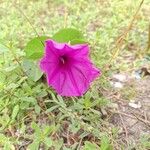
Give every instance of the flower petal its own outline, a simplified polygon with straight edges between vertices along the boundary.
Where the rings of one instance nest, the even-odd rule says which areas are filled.
[[[54,49],[60,49],[58,50],[64,49],[65,44],[63,43],[58,43],[50,39],[45,42],[47,43]]]
[[[63,96],[80,96],[86,92],[90,86],[91,83],[100,73],[98,69],[94,67],[92,63],[89,58],[89,48],[87,44],[80,44],[74,45],[72,46],[66,43],[58,43],[52,40],[47,40],[46,43],[45,52],[45,56],[41,59],[40,64],[41,69],[46,73],[47,81],[49,86],[51,86],[55,89],[57,93]],[[63,58],[66,58],[66,62],[60,65],[61,60],[63,55]]]
[[[55,51],[56,55],[69,54],[73,56],[75,55],[79,56],[78,55],[81,57],[82,56],[88,56],[89,54],[89,48],[87,44],[80,44],[74,45],[70,45],[66,43],[56,43],[55,41],[51,40],[47,40],[46,43],[47,48],[46,49],[46,55],[50,55],[50,51],[53,52],[53,55]]]
[[[66,50],[68,55],[70,55],[70,57],[88,57],[89,53],[89,48],[87,44],[81,44],[79,45],[80,44],[72,46],[68,45],[70,46],[66,45],[65,47],[65,51]]]
[[[48,83],[58,92],[56,93],[58,93],[63,96],[80,96],[85,93],[88,89],[90,85],[91,81],[92,81],[99,75],[99,71],[95,68],[94,67],[89,69],[85,68],[88,66],[73,66],[71,70],[67,70],[63,72],[60,72],[54,76],[52,80],[49,81],[52,81]]]
[[[52,41],[53,40],[47,40],[45,43],[45,58],[52,60],[52,61],[57,59],[58,57],[58,53],[55,49],[54,44]]]

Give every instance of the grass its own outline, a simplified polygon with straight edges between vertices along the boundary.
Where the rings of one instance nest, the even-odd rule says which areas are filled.
[[[134,147],[131,143],[120,141],[119,136],[119,129],[117,127],[112,127],[108,120],[110,119],[101,112],[106,110],[112,103],[103,93],[104,89],[110,90],[108,79],[111,74],[119,70],[125,71],[136,67],[126,63],[123,57],[131,51],[126,47],[131,42],[136,44],[139,48],[132,53],[138,54],[137,58],[143,57],[143,51],[147,45],[147,39],[149,19],[149,11],[148,6],[149,0],[145,0],[141,10],[138,15],[131,31],[125,40],[118,57],[114,61],[110,70],[94,83],[89,91],[83,96],[79,98],[67,98],[59,96],[41,80],[35,82],[26,76],[22,68],[22,64],[25,56],[24,49],[27,42],[32,38],[36,36],[36,34],[25,17],[14,5],[18,7],[27,17],[38,33],[40,35],[45,35],[50,36],[63,27],[74,27],[81,30],[91,45],[91,57],[95,64],[103,71],[111,58],[112,53],[117,49],[114,49],[116,39],[123,33],[130,22],[136,10],[140,3],[140,0],[133,1],[129,0],[112,0],[103,1],[89,0],[85,1],[81,0],[76,1],[62,0],[28,0],[11,2],[10,0],[1,0],[0,3],[0,52],[0,135],[0,147],[5,150],[22,148],[32,150],[36,150],[40,148],[45,150],[51,147],[51,149],[76,150],[101,150],[124,149],[131,149]],[[147,148],[147,138],[142,138],[134,148],[143,150]],[[130,92],[125,95],[129,96]]]

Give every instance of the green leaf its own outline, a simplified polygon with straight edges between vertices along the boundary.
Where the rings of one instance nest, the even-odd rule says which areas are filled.
[[[85,143],[84,150],[98,150],[100,148],[94,143],[92,143],[88,141],[85,141]]]
[[[50,37],[44,36],[39,36],[41,37],[36,37],[32,39],[32,40],[28,42],[25,48],[26,58],[34,60],[40,59],[43,55],[44,53],[44,45],[45,41]]]
[[[43,130],[43,134],[44,136],[48,136],[50,133],[54,132],[56,127],[53,125],[49,126],[45,126]]]
[[[101,140],[101,145],[100,149],[103,150],[112,150],[113,149],[111,145],[110,146],[109,138],[107,136],[103,136]]]
[[[65,147],[64,146],[63,150],[72,150],[72,149]]]
[[[55,149],[56,150],[61,150],[61,149],[63,145],[63,139],[61,139],[63,138],[59,139],[55,141],[53,141],[53,145]]]
[[[71,40],[70,43],[72,45],[78,44],[82,44],[89,43],[83,39],[73,39],[75,40]]]
[[[31,143],[28,147],[29,150],[39,150],[39,144],[40,142],[36,139],[32,142],[34,143]]]
[[[9,141],[5,143],[3,149],[4,150],[15,150],[15,148]]]
[[[33,121],[31,125],[32,127],[35,131],[36,138],[39,139],[40,139],[42,135],[42,132],[39,126],[34,122]],[[39,141],[40,141],[41,140],[39,140]]]
[[[88,109],[92,106],[92,103],[90,99],[84,99],[84,106],[87,110]]]
[[[36,98],[32,97],[22,97],[21,100],[25,102],[32,103],[34,105],[38,104],[37,103],[37,102]]]
[[[40,92],[37,93],[37,97],[41,97],[42,98],[46,96],[47,96],[48,93],[45,91],[41,91],[41,90],[40,88]]]
[[[14,121],[19,111],[19,105],[17,105],[13,108],[12,117],[11,115],[12,121]]]
[[[26,73],[28,77],[32,80],[36,82],[37,81],[41,78],[43,74],[41,70],[40,70],[37,62],[33,62],[32,60],[24,60],[23,63],[23,69]]]
[[[54,106],[53,106],[47,109],[46,112],[47,113],[49,113],[56,109],[57,109],[61,106],[56,105]]]
[[[60,95],[57,95],[58,101],[59,99],[59,105],[60,103],[62,107],[66,107],[66,105],[63,99]]]
[[[1,71],[0,69],[0,75],[1,79],[0,77],[0,81],[2,84],[5,80],[7,76],[2,72]]]
[[[0,43],[0,54],[1,54],[6,52],[10,50],[4,45]]]
[[[66,43],[70,42],[74,40],[81,39],[83,39],[83,36],[81,32],[75,29],[71,28],[65,28],[60,30],[55,34],[54,35],[52,38],[54,40],[61,43],[67,42]]]
[[[35,108],[35,112],[38,114],[40,114],[41,110],[41,109],[38,105],[34,105],[36,106],[33,108]]]
[[[47,137],[44,139],[44,143],[49,147],[53,146],[51,145],[53,144],[51,139]]]
[[[4,135],[0,133],[0,143],[5,143],[3,142],[7,141],[7,137]]]

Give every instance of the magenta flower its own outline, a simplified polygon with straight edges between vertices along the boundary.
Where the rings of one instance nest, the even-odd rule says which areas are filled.
[[[93,65],[89,58],[89,48],[87,44],[79,44],[72,46],[66,43],[56,43],[55,41],[51,40],[47,40],[46,43],[45,50],[45,54],[43,58],[41,59],[40,63],[40,67],[43,72],[45,72],[47,79],[48,85],[53,87],[57,92],[59,94],[63,96],[80,96],[85,93],[88,89],[90,85],[90,84],[100,73],[100,71],[96,68]]]

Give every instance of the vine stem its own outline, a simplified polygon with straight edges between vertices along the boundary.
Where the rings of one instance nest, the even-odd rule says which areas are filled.
[[[21,14],[22,14],[30,25],[37,36],[38,37],[40,38],[40,36],[37,31],[36,29],[32,24],[29,19],[22,10],[18,7],[17,8],[17,3],[16,5],[13,1],[12,3],[13,7],[15,7],[20,13]],[[44,46],[44,43],[39,39],[43,46]]]
[[[125,38],[126,38],[130,30],[132,29],[134,21],[135,21],[140,10],[144,2],[144,0],[142,0],[135,13],[133,16],[133,17],[130,22],[127,28],[121,36],[116,40],[114,50],[116,47],[117,50],[113,53],[111,58],[109,62],[109,64],[111,64],[115,58],[119,55],[120,50]]]
[[[147,47],[146,52],[148,52],[150,48],[150,25],[149,23],[148,34],[148,43]]]

